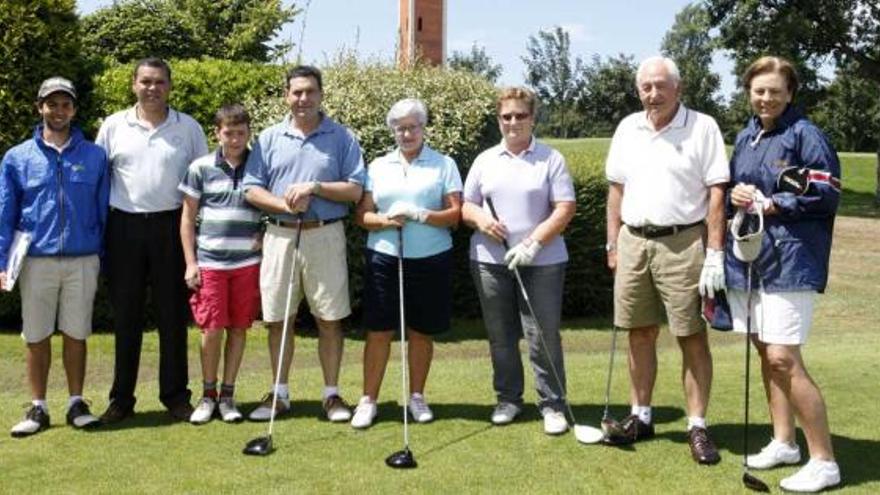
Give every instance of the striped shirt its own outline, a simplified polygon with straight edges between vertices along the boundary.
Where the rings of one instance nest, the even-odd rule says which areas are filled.
[[[242,185],[244,170],[243,163],[234,169],[228,164],[218,148],[216,152],[205,155],[192,162],[178,188],[182,192],[186,195],[199,200],[199,221],[197,229],[197,258],[200,268],[223,269],[234,269],[259,263],[261,258],[260,248],[261,234],[260,211],[246,202]]]

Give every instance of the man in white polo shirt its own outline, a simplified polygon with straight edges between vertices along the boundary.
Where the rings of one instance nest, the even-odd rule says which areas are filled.
[[[182,198],[177,186],[191,162],[196,158],[209,153],[204,132],[194,119],[169,107],[167,101],[171,86],[171,69],[164,60],[146,57],[135,64],[132,89],[138,100],[135,106],[109,116],[100,127],[96,142],[106,150],[111,166],[110,211],[107,230],[107,266],[115,336],[115,369],[109,407],[101,417],[105,423],[119,422],[133,414],[142,339],[144,304],[149,284],[159,332],[159,399],[174,420],[187,421],[193,411],[188,386],[187,349],[187,290],[184,279],[185,265],[179,235]]]
[[[710,117],[685,107],[679,100],[681,92],[679,71],[669,58],[651,57],[640,64],[635,81],[644,110],[622,119],[614,135],[606,163],[606,175],[610,184],[607,205],[607,264],[615,273],[614,303],[616,327],[628,330],[632,411],[623,424],[632,442],[655,435],[651,415],[651,399],[657,371],[656,343],[664,307],[670,332],[676,337],[683,356],[683,385],[685,390],[689,441],[692,458],[700,464],[716,464],[721,458],[708,435],[705,419],[712,379],[712,364],[705,327],[700,315],[701,293],[709,295],[724,288],[723,255],[724,218],[723,199],[729,172],[722,136],[715,121]]]

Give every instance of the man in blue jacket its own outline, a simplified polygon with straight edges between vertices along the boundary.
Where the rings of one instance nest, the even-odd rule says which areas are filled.
[[[46,397],[48,376],[51,360],[51,337],[57,325],[63,336],[63,359],[70,396],[66,420],[74,428],[87,428],[100,424],[82,397],[86,360],[86,339],[91,333],[92,311],[109,196],[109,179],[106,155],[103,149],[85,140],[81,131],[70,124],[76,113],[76,90],[68,79],[53,77],[43,82],[38,92],[37,109],[42,119],[30,139],[10,149],[3,158],[0,169],[0,283],[9,291],[7,267],[10,250],[17,231],[32,237],[19,276],[22,307],[22,336],[27,344],[27,374],[33,400],[23,419],[11,429],[12,437],[29,436],[48,428],[50,423]]]

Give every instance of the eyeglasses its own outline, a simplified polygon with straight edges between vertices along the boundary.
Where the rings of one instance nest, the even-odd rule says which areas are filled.
[[[507,113],[499,115],[503,122],[511,122],[514,118],[518,121],[522,121],[527,119],[532,115],[529,113]]]
[[[396,135],[413,134],[421,130],[423,128],[419,125],[409,125],[407,126],[399,126],[392,128]]]

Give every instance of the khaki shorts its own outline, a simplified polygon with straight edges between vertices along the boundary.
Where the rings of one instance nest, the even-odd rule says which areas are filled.
[[[705,255],[704,248],[705,225],[699,225],[673,235],[649,239],[634,235],[625,225],[620,231],[618,238],[617,267],[614,286],[615,325],[626,329],[657,325],[662,323],[664,307],[671,333],[676,336],[689,336],[705,330],[705,324],[700,314],[701,303],[698,286]]]
[[[29,257],[25,258],[19,280],[21,293],[23,326],[21,336],[27,343],[37,343],[51,336],[55,330],[57,317],[57,328],[71,338],[85,340],[92,332],[92,314],[100,263],[97,255],[75,257]]]
[[[290,316],[294,316],[304,295],[313,315],[323,320],[330,321],[340,320],[351,313],[349,294],[345,234],[342,221],[325,226],[302,230],[290,307]],[[263,322],[279,322],[284,320],[288,284],[290,279],[296,229],[269,224],[263,240],[263,258],[260,273],[260,287],[262,300]]]

